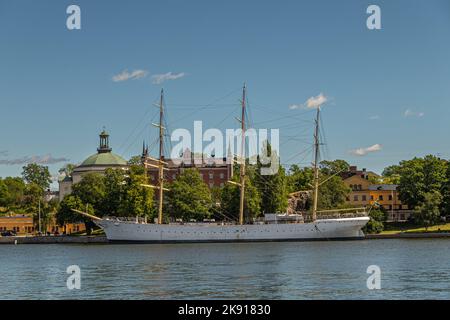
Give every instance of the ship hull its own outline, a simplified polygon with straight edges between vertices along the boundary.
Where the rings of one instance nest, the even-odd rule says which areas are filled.
[[[361,229],[369,220],[368,216],[367,217],[345,218],[318,220],[312,223],[255,224],[245,225],[225,225],[204,223],[200,224],[146,224],[103,219],[95,222],[105,231],[108,240],[112,242],[160,243],[216,242],[249,242],[290,241],[335,240],[346,240],[363,239],[364,235]]]

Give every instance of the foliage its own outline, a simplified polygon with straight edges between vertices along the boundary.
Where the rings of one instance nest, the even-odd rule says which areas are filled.
[[[447,162],[431,155],[428,155],[423,158],[413,158],[415,159],[400,162],[400,166],[399,170],[400,174],[399,192],[400,200],[404,203],[409,205],[412,207],[416,207],[425,201],[425,194],[429,192],[441,191],[446,181]]]
[[[129,215],[151,218],[155,216],[155,212],[153,209],[153,200],[154,192],[152,188],[143,187],[142,184],[146,184],[146,179],[139,169],[132,167],[129,171],[124,180],[124,184],[121,190],[122,194],[120,196],[122,200],[121,204],[119,206],[119,211],[117,214],[120,216],[131,216]],[[112,195],[108,194],[108,198],[110,199]]]
[[[275,161],[275,165],[279,167],[277,173],[264,176],[262,171],[263,165],[258,157],[256,168],[252,168],[252,174],[255,187],[256,187],[261,198],[261,204],[260,204],[262,213],[270,213],[285,212],[288,204],[287,200],[288,196],[286,173],[284,168],[278,164],[278,157],[276,152],[272,152],[270,144],[267,143],[263,146],[267,149],[265,153],[273,161]]]
[[[83,203],[80,198],[74,195],[67,195],[60,203],[58,211],[56,215],[56,221],[59,225],[63,225],[67,223],[71,223],[83,221],[86,223],[87,219],[77,213],[73,212],[72,209],[78,210],[92,214],[94,214],[94,210],[92,206],[86,207]]]
[[[383,231],[384,229],[384,223],[386,222],[387,218],[387,217],[386,213],[379,209],[374,209],[370,211],[369,215],[370,219],[363,229],[364,233],[379,233]]]
[[[398,184],[400,183],[401,171],[400,172],[401,167],[398,165],[392,165],[385,168],[382,173],[382,177],[383,183],[388,184]]]
[[[61,174],[63,174],[68,177],[72,176],[73,170],[75,169],[76,165],[69,163],[68,163],[58,171]]]
[[[331,161],[327,160],[324,160],[319,163],[319,166],[320,170],[323,175],[328,175],[328,176],[337,174],[341,172],[348,171],[350,166],[345,160],[342,160],[339,159]]]
[[[23,167],[22,177],[28,184],[32,183],[38,186],[43,190],[48,189],[52,181],[51,179],[51,175],[47,166],[39,165],[35,163],[31,163]]]
[[[4,179],[0,179],[0,206],[4,206],[9,208],[13,207],[17,207],[21,206],[24,196],[26,186],[24,182],[21,178],[17,177],[7,177]]]
[[[439,191],[431,191],[424,194],[424,200],[419,205],[415,207],[414,212],[414,220],[419,223],[427,227],[435,224],[439,222],[440,212],[440,206],[442,201],[442,197]]]
[[[71,194],[66,196],[63,200],[56,215],[58,223],[62,225],[67,222],[85,221],[88,232],[90,229],[90,221],[71,211],[71,209],[75,209],[86,212],[101,217],[106,215],[113,216],[146,216],[151,218],[154,214],[153,205],[153,189],[143,187],[142,184],[145,183],[145,176],[130,169],[128,172],[121,169],[110,169],[106,170],[104,175],[97,173],[92,173],[86,174],[80,182],[73,185],[73,190]]]
[[[312,188],[313,175],[313,171],[310,167],[301,168],[297,165],[292,165],[289,170],[289,173],[287,177],[287,188],[289,193],[298,191],[302,191],[311,190]]]
[[[106,198],[106,189],[105,180],[103,175],[98,173],[89,173],[84,175],[81,181],[73,185],[72,190],[72,195],[80,199],[86,208],[86,205],[91,206],[94,210],[94,214],[102,217],[105,213],[104,203],[108,201]]]
[[[129,158],[128,165],[133,166],[131,165],[136,166],[142,166],[142,157],[138,155],[134,156],[133,155],[130,159]]]
[[[207,218],[211,215],[211,194],[207,186],[202,179],[198,170],[196,169],[186,169],[167,187],[171,190],[167,194],[167,212],[170,217],[181,218],[186,221],[191,219],[200,220]]]
[[[449,216],[450,214],[450,166],[448,163],[447,165],[446,176],[446,180],[442,187],[442,189],[441,193],[443,197],[442,206],[442,210],[445,215]]]
[[[333,176],[331,177],[321,177],[320,181],[328,180],[320,185],[319,188],[318,209],[321,210],[333,209],[338,208],[344,205],[347,197],[351,190],[343,181],[339,176]]]

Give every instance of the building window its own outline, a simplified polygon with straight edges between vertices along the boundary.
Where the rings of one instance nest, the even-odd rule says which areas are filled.
[[[362,185],[358,185],[358,190],[362,190]]]
[[[220,173],[220,178],[223,179],[224,179],[224,173]]]
[[[389,194],[388,199],[391,200],[393,199],[391,194],[390,196]]]
[[[354,195],[354,201],[358,201],[358,195]]]
[[[380,201],[383,201],[383,195],[380,195],[379,198]]]
[[[210,179],[214,179],[214,173],[209,173],[209,177]]]
[[[362,195],[362,201],[367,201],[367,199],[366,195]]]

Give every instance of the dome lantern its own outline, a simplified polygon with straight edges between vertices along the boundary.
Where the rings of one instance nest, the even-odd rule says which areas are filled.
[[[98,153],[108,153],[112,151],[112,150],[109,146],[109,134],[103,129],[99,136],[100,139],[99,148],[97,148]]]

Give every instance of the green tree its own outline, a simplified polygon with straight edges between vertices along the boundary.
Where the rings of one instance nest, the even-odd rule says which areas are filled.
[[[441,192],[446,181],[447,162],[431,155],[427,155],[425,158],[416,158],[409,160],[400,162],[400,171],[399,196],[401,201],[406,204],[414,208],[424,202],[426,193],[436,191]]]
[[[73,185],[72,190],[72,195],[79,198],[85,206],[87,205],[92,207],[94,214],[101,217],[104,215],[108,214],[105,210],[104,206],[106,193],[106,189],[104,176],[98,173],[89,173],[82,177],[84,178],[81,181]]]
[[[156,213],[153,207],[153,200],[154,192],[152,188],[143,187],[142,184],[146,184],[146,179],[144,174],[136,167],[135,168],[131,167],[125,179],[125,184],[123,190],[122,201],[119,207],[119,215],[124,216],[137,216],[151,218],[155,217]]]
[[[382,173],[382,177],[383,183],[392,184],[398,184],[400,183],[401,171],[401,167],[398,165],[392,165],[385,168]]]
[[[338,159],[336,160],[331,161],[327,160],[324,160],[319,163],[319,167],[322,174],[330,176],[331,175],[335,175],[340,173],[341,172],[348,171],[350,166],[345,160]]]
[[[379,233],[383,231],[384,229],[384,223],[386,222],[387,218],[386,213],[379,209],[374,209],[370,211],[369,215],[370,219],[368,223],[364,226],[363,231],[366,233]]]
[[[8,192],[7,191],[8,196],[7,196],[5,205],[10,208],[11,207],[18,207],[22,205],[23,200],[26,186],[23,180],[19,177],[6,177],[3,181],[4,185],[6,185]]]
[[[240,190],[239,186],[232,184],[228,183],[222,188],[221,197],[221,210],[222,214],[228,217],[237,221],[239,219],[240,197]],[[252,218],[258,217],[261,213],[261,197],[257,188],[253,184],[251,179],[247,176],[245,181],[244,208],[244,217],[245,221],[251,221]],[[238,182],[238,175],[234,175],[233,181]]]
[[[261,198],[260,209],[263,213],[270,213],[285,212],[288,204],[288,199],[287,180],[285,170],[282,166],[278,165],[278,155],[271,150],[271,145],[266,142],[262,148],[267,148],[265,154],[272,159],[271,166],[274,162],[278,167],[278,171],[273,174],[264,174],[263,169],[264,165],[260,162],[260,156],[257,160],[257,164],[255,168],[251,167],[251,176],[253,177],[254,185],[257,188]],[[272,173],[270,169],[268,173]]]
[[[447,164],[446,176],[446,180],[442,187],[442,189],[441,193],[443,197],[442,206],[442,210],[445,215],[450,215],[450,164]]]
[[[439,221],[440,213],[440,206],[442,201],[442,197],[439,191],[432,191],[424,194],[424,199],[419,205],[415,207],[414,212],[414,220],[419,223],[427,227],[434,224],[435,224]]]
[[[122,204],[125,199],[126,186],[127,182],[126,180],[127,176],[125,171],[121,169],[115,169],[109,168],[105,171],[105,175],[103,176],[104,192],[104,197],[99,206],[100,210],[102,211],[102,215],[117,216],[121,216],[122,214],[121,208]],[[129,212],[129,216],[133,216],[133,212]]]
[[[136,155],[137,156],[133,156],[129,159],[128,164],[128,165],[132,166],[130,165],[138,166],[142,166],[142,156]]]
[[[287,188],[289,193],[300,191],[304,191],[311,190],[312,186],[313,176],[313,171],[310,167],[301,168],[297,165],[292,165],[289,170],[289,173],[287,177]]]
[[[26,185],[24,192],[24,196],[22,205],[26,212],[36,214],[39,209],[39,205],[43,209],[44,199],[44,191],[40,186],[35,183],[30,183]]]
[[[343,181],[339,176],[325,177],[320,176],[320,181],[324,182],[319,186],[318,207],[319,210],[335,209],[341,207],[345,205],[346,199],[351,190]]]
[[[28,183],[33,183],[40,187],[43,190],[48,189],[52,181],[51,179],[51,175],[47,166],[39,165],[35,163],[31,163],[23,167],[22,178]]]
[[[9,205],[9,197],[10,199],[9,191],[7,186],[4,182],[3,179],[0,178],[0,207],[8,207]]]
[[[86,206],[80,198],[72,194],[65,196],[61,202],[55,216],[58,225],[62,226],[68,223],[83,222],[85,223],[87,234],[90,234],[93,227],[93,223],[90,219],[83,216],[71,210],[74,209],[92,214],[95,214],[93,206]]]
[[[207,218],[211,215],[211,195],[207,185],[203,181],[198,170],[196,169],[186,169],[167,187],[171,190],[167,192],[167,207],[166,211],[170,217],[177,218],[181,218],[185,220],[193,219],[200,220]]]
[[[63,174],[68,177],[72,176],[73,170],[75,169],[76,165],[74,164],[68,163],[58,171],[61,174]]]

